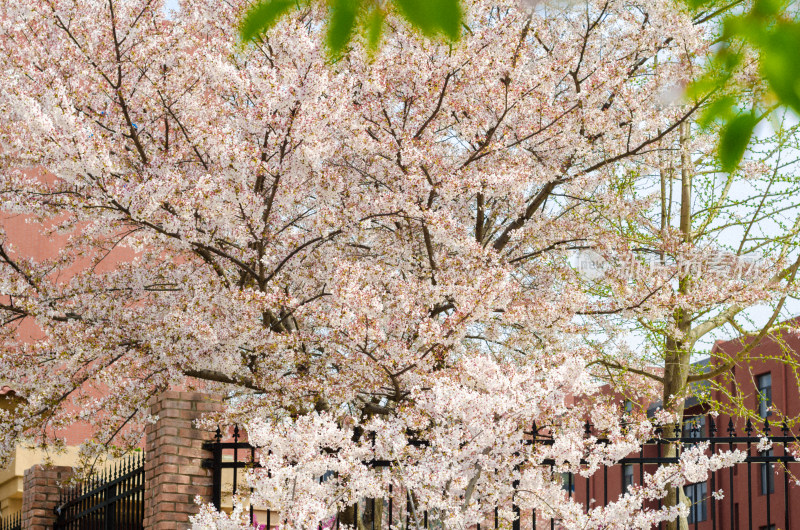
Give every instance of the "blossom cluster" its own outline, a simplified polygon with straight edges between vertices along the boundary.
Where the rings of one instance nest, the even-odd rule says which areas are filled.
[[[242,48],[236,26],[250,1],[187,0],[170,16],[158,0],[6,0],[0,6],[0,210],[13,217],[0,228],[0,374],[20,399],[14,411],[0,410],[0,449],[7,458],[16,442],[52,444],[73,421],[89,421],[96,431],[83,450],[92,456],[109,444],[132,447],[148,417],[147,400],[176,384],[230,395],[224,413],[207,421],[243,424],[269,472],[254,472],[251,481],[257,500],[282,510],[286,527],[311,528],[361,499],[385,496],[390,483],[411,490],[420,505],[438,512],[449,526],[470,525],[486,507],[509,504],[516,480],[529,492],[524,506],[550,511],[574,527],[638,528],[678,513],[646,511],[645,500],[721,461],[700,459],[654,474],[651,484],[612,505],[585,513],[565,500],[559,483],[541,463],[550,458],[574,472],[590,473],[627,455],[653,433],[648,418],[623,419],[617,403],[598,393],[593,349],[586,346],[576,315],[599,305],[573,273],[569,246],[576,240],[626,248],[592,216],[592,204],[604,204],[611,219],[638,212],[610,188],[611,179],[647,160],[651,148],[672,137],[694,109],[662,101],[664,92],[689,80],[693,58],[707,51],[706,30],[669,1],[608,0],[532,7],[512,0],[469,0],[467,27],[459,46],[420,39],[393,18],[380,49],[372,56],[359,44],[335,64],[326,56],[319,7],[295,11],[259,42]],[[18,251],[25,221],[63,243],[51,256],[34,258]],[[205,510],[197,518],[198,527],[240,528],[244,512],[222,515]],[[534,422],[554,435],[552,447],[524,443]],[[583,439],[586,418],[600,427],[611,442],[600,446]],[[654,312],[672,310],[672,299],[652,297]],[[649,400],[653,389],[632,380],[631,392]],[[362,463],[372,458],[391,460],[391,468],[374,469]],[[615,295],[622,304],[637,296],[621,287]]]

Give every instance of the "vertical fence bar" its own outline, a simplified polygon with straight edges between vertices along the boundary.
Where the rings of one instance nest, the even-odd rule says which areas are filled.
[[[656,440],[657,458],[660,459],[662,455],[662,451],[661,447],[662,439],[661,435],[663,431],[662,432],[662,427],[658,426],[655,431]],[[662,502],[660,497],[658,500],[658,507],[660,511],[662,507]],[[658,526],[659,530],[663,529],[663,523],[659,522]]]
[[[212,503],[218,511],[221,507],[221,493],[222,471],[222,448],[221,444],[222,436],[221,429],[218,427],[215,434],[215,442],[213,446],[212,480],[213,481],[212,492]]]
[[[590,478],[588,475],[585,479],[585,484],[586,490],[585,494],[586,500],[586,509],[587,515],[590,510]],[[591,424],[587,421],[584,427],[586,439],[591,437],[592,428]],[[535,522],[534,524],[533,530],[535,530]]]
[[[136,465],[136,461],[132,462],[133,472],[130,481],[131,486],[134,491],[130,498],[129,510],[132,528],[139,530],[139,526],[137,523],[137,518],[139,502],[139,498],[141,494],[138,490],[138,479],[139,473]]]
[[[554,530],[555,524],[554,518],[551,514],[550,520],[550,524],[551,530]],[[550,475],[552,478],[553,474],[554,470],[553,471],[553,466],[551,463],[550,468]]]
[[[267,507],[267,530],[270,530],[271,526],[271,507]],[[271,478],[271,471],[268,467],[267,472],[268,479],[269,478]],[[339,516],[337,512],[337,520],[336,518],[337,530],[338,530]],[[268,456],[271,456],[272,453],[270,449],[268,452]]]
[[[116,485],[110,485],[105,488],[104,495],[105,506],[104,509],[104,530],[116,530],[116,512],[115,508],[117,503],[113,500],[116,495]],[[100,512],[98,509],[98,515]]]
[[[771,525],[771,491],[774,485],[773,470],[772,462],[767,462],[762,469],[764,469],[764,485],[762,486],[766,491],[766,505],[767,527],[769,529]],[[770,426],[768,421],[765,417],[764,426],[764,436],[769,437]],[[775,453],[771,450],[769,451],[765,451],[765,456],[770,457],[769,453]]]
[[[783,445],[783,455],[785,460],[783,469],[784,485],[784,524],[786,529],[790,528],[789,525],[789,488],[788,467],[789,465],[786,438],[788,438],[789,430],[785,420],[784,419],[781,430],[784,438]]]
[[[752,464],[750,460],[751,454],[751,442],[749,439],[751,437],[753,428],[750,419],[748,419],[745,428],[745,432],[748,439],[747,443],[747,470],[748,492],[748,526],[749,530],[752,530],[752,475],[751,470]]]
[[[515,478],[512,482],[512,487],[514,491],[512,495],[512,530],[521,530],[521,512],[519,507],[516,503],[516,493],[520,483],[519,479]],[[515,465],[514,470],[516,474],[520,469],[520,465]]]
[[[82,481],[79,496],[79,504],[77,510],[79,514],[84,512],[89,506],[87,498],[83,495],[87,493],[91,483],[90,478],[83,482]],[[93,529],[91,515],[86,517],[86,525],[91,530]]]
[[[124,473],[125,478],[122,486],[123,491],[127,492],[125,496],[122,500],[122,506],[124,522],[127,527],[127,530],[133,530],[134,521],[131,512],[133,506],[132,502],[133,498],[132,486],[133,468],[131,461],[131,456],[125,460]]]
[[[139,469],[137,476],[137,482],[141,489],[140,489],[138,494],[139,502],[138,502],[140,513],[140,520],[144,521],[145,512],[144,491],[145,481],[144,466],[144,462],[145,454],[140,457],[142,464]]]
[[[639,465],[639,485],[642,486],[644,485],[644,444],[643,444],[640,449],[640,460],[641,458]]]
[[[716,521],[716,513],[717,509],[716,504],[716,499],[714,495],[716,492],[716,478],[717,472],[711,472],[711,489],[712,495],[710,496],[711,502],[711,510],[712,530],[716,530],[717,526]],[[707,415],[707,419],[709,426],[709,432],[711,453],[712,457],[716,452],[715,436],[717,429],[712,415]]]
[[[130,464],[130,457],[128,457],[122,462],[121,469],[121,477],[123,477],[120,483],[120,490],[126,494],[119,500],[119,512],[118,517],[122,524],[125,530],[131,530],[132,524],[132,518],[130,517],[131,497],[129,493],[131,490],[131,474],[132,468]]]
[[[734,480],[734,467],[728,468],[729,480],[729,494],[728,496],[730,500],[729,505],[729,516],[730,518],[728,526],[733,529],[735,517],[735,504],[732,496]],[[732,439],[735,435],[735,430],[732,418],[729,418],[729,421],[727,429],[728,437]],[[732,442],[729,442],[729,450],[733,451],[734,446]]]
[[[136,470],[135,463],[132,456],[128,463],[129,477],[127,481],[127,487],[131,492],[127,498],[127,518],[130,530],[138,530],[138,526],[134,514],[136,503],[137,493],[135,489]]]
[[[254,514],[253,497],[254,489],[251,483],[250,489],[249,508],[249,519],[251,527],[254,523]],[[255,449],[251,444],[250,451],[250,462],[253,463],[255,462]]]
[[[238,451],[239,431],[238,424],[234,426],[233,436],[234,444],[233,452],[234,451],[233,459],[234,465],[233,469],[232,490],[232,495],[235,496],[238,491],[238,468],[237,466],[239,462],[238,457]]]
[[[77,500],[82,494],[84,490],[84,483],[80,483],[77,488],[75,494]],[[75,515],[79,514],[82,510],[83,501],[78,501],[75,505]],[[77,527],[78,525],[76,520],[74,527]]]

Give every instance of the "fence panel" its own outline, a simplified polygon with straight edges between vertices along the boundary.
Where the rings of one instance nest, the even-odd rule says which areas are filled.
[[[136,454],[101,473],[90,478],[87,482],[62,490],[62,499],[56,509],[57,519],[54,530],[142,530],[144,515],[144,455]]]
[[[676,463],[680,457],[664,457],[666,445],[675,444],[684,448],[702,442],[709,442],[707,455],[722,450],[742,449],[747,455],[745,462],[711,473],[706,481],[685,486],[684,495],[691,505],[688,521],[690,530],[800,528],[800,514],[790,513],[791,500],[800,490],[790,478],[789,465],[798,463],[790,453],[789,445],[798,442],[785,423],[773,434],[774,427],[767,421],[757,430],[748,419],[742,435],[737,434],[733,421],[729,421],[723,437],[711,415],[691,418],[673,432],[666,433],[657,428],[655,438],[645,443],[638,452],[610,466],[605,466],[591,477],[580,478],[570,473],[560,473],[566,496],[583,504],[586,511],[608,505],[631,486],[644,483],[644,473],[652,473],[660,466]],[[224,495],[239,493],[240,471],[261,466],[255,455],[256,448],[243,440],[239,428],[234,427],[232,441],[223,442],[219,428],[214,439],[203,445],[213,456],[203,461],[203,466],[212,470],[214,490],[212,502],[219,510]],[[387,499],[366,499],[352,507],[348,518],[367,520],[366,529],[379,530],[398,524],[405,528],[438,529],[434,515],[423,509],[416,513],[416,525],[411,497],[405,489],[390,484]],[[509,527],[513,530],[556,529],[560,527],[558,520],[534,510],[522,510],[511,502],[504,506],[487,508],[485,518],[475,526],[476,530]],[[548,429],[534,427],[526,433],[526,444],[553,444]],[[278,523],[276,513],[269,510],[256,520],[250,505],[250,521],[268,528]],[[319,523],[319,530],[338,529],[339,516]],[[587,438],[596,435],[597,444],[609,443],[587,423],[584,431]],[[758,453],[757,448],[763,437],[772,442],[772,449]],[[556,480],[559,473],[554,462],[545,460],[542,465],[549,466]],[[374,467],[392,466],[390,461],[377,460],[368,463]],[[725,494],[721,501],[711,494],[720,490]],[[409,440],[411,444],[426,445],[425,440]],[[662,508],[660,499],[652,508]]]
[[[248,469],[263,467],[256,458],[255,447],[250,445],[248,441],[242,441],[242,437],[238,426],[234,426],[231,442],[222,442],[222,433],[220,429],[216,431],[214,441],[204,442],[204,448],[212,453],[212,458],[202,460],[202,466],[212,471],[213,486],[211,503],[219,510],[223,504],[223,493],[230,496],[240,494],[239,487],[242,472]],[[251,504],[249,508],[250,524],[265,524],[267,529],[276,524],[275,513],[268,508],[259,511],[262,518],[257,519],[255,507]]]
[[[21,512],[19,512],[14,514],[0,518],[0,530],[22,530],[22,521]]]

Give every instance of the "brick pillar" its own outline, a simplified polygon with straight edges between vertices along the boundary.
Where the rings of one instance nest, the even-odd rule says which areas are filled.
[[[144,497],[145,507],[144,530],[185,530],[188,526],[189,517],[198,511],[194,500],[197,494],[210,502],[212,489],[211,472],[201,467],[201,459],[211,457],[202,447],[202,442],[213,439],[212,433],[197,429],[192,422],[205,413],[219,411],[222,407],[222,397],[196,392],[167,391],[150,402],[150,413],[159,419],[146,428],[146,441],[145,486]]]
[[[72,467],[63,466],[47,467],[40,465],[36,465],[24,471],[23,486],[22,515],[22,529],[27,530],[51,530],[56,520],[56,515],[54,511],[60,500],[60,486],[71,478],[73,471]]]

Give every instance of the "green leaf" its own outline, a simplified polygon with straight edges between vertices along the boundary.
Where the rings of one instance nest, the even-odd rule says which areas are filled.
[[[686,0],[687,6],[692,10],[696,10],[700,8],[710,4],[714,4],[716,2],[713,0]]]
[[[259,36],[273,27],[281,17],[289,11],[295,4],[295,0],[264,0],[251,8],[245,15],[240,24],[239,30],[241,38],[245,42],[251,42]]]
[[[327,44],[330,51],[334,57],[339,57],[350,41],[355,27],[357,18],[361,4],[361,0],[329,0],[330,12],[327,35]]]
[[[720,134],[719,157],[722,169],[727,172],[733,172],[738,166],[744,154],[758,120],[753,113],[745,113],[737,116],[730,120],[724,127]]]
[[[762,74],[778,98],[782,103],[791,107],[795,112],[800,113],[800,23],[784,21],[776,25],[761,45],[761,68]]]
[[[441,31],[446,37],[452,41],[456,41],[460,36],[460,31],[462,23],[462,14],[460,0],[438,0],[430,3],[434,6],[433,13],[433,17]]]
[[[382,9],[375,7],[370,13],[366,19],[365,23],[366,31],[367,46],[369,51],[373,52],[377,50],[382,35],[385,18],[385,13]]]
[[[425,35],[431,37],[441,34],[453,41],[459,39],[462,21],[462,12],[459,0],[393,0],[400,14]]]
[[[698,125],[704,128],[707,127],[717,120],[728,120],[733,113],[733,108],[736,103],[736,98],[730,95],[726,95],[715,100],[704,109],[698,120]]]
[[[767,18],[781,15],[784,11],[786,7],[784,0],[756,0],[753,5],[750,13],[754,16]]]

